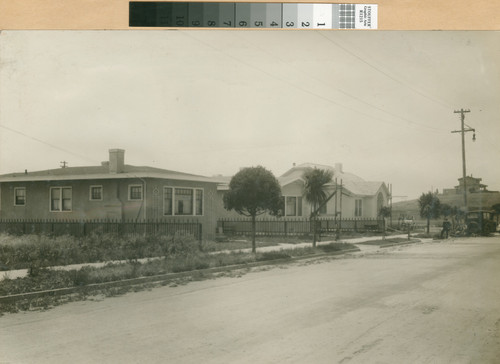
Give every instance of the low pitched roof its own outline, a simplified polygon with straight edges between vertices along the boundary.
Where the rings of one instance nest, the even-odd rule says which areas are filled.
[[[109,173],[109,168],[107,164],[99,166],[70,167],[30,172],[24,172],[5,174],[0,176],[0,182],[35,181],[64,180],[111,179],[138,178],[156,178],[182,180],[201,182],[208,182],[215,183],[212,179],[207,177],[175,171],[145,166],[140,166],[124,165],[124,171],[121,173]]]

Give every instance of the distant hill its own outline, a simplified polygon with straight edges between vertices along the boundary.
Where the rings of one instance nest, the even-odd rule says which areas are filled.
[[[492,206],[500,203],[500,192],[481,192],[479,193],[469,193],[467,196],[469,210],[476,209],[491,209]],[[419,217],[419,210],[418,199],[413,200],[403,201],[394,203],[393,202],[392,214],[393,218],[397,218],[401,215],[408,215],[417,218]],[[448,195],[438,194],[437,196],[442,204],[444,203],[451,206],[464,207],[463,194],[446,194]]]

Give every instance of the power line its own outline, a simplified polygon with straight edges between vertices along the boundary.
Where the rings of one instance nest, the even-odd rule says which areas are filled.
[[[272,54],[259,46],[249,42],[245,39],[238,37],[240,38],[258,48],[258,49],[283,63],[301,73],[307,77],[339,92],[350,98],[387,114],[401,120],[413,125],[431,130],[435,132],[447,133],[447,130],[437,128],[420,123],[414,121],[394,113],[371,103],[347,92],[338,88],[334,88],[329,84],[328,84],[322,79],[317,78],[290,64],[285,62],[281,59]]]
[[[18,130],[8,127],[4,125],[0,124],[0,127],[22,136],[40,143],[50,147],[57,150],[64,152],[85,160],[93,162],[97,162],[96,161],[88,158],[87,157],[73,152],[57,146],[43,140],[24,133]]]
[[[322,32],[316,32],[320,35],[336,46],[359,60],[373,69],[394,81],[401,84],[414,92],[427,99],[447,108],[450,108],[451,106],[448,102],[445,103],[433,97],[429,96],[415,88],[396,78],[367,61],[353,52],[329,38]]]
[[[305,89],[286,79],[281,78],[256,66],[229,54],[223,50],[219,49],[212,45],[188,34],[186,35],[207,46],[221,53],[223,53],[229,57],[247,66],[265,74],[272,78],[273,78],[289,85],[301,91],[343,108],[365,116],[373,120],[373,119],[378,120],[387,124],[394,125],[394,123],[384,119],[363,112],[356,108],[350,107],[330,99],[321,94]],[[358,101],[366,104],[390,115],[414,125],[426,128],[433,131],[445,132],[443,130],[418,123],[402,117],[371,104],[344,91],[336,89],[338,91]],[[316,78],[306,74],[309,78],[317,80]],[[332,86],[328,85],[326,86],[330,87]]]

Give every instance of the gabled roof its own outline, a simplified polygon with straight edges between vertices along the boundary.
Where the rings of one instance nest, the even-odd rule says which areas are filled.
[[[110,179],[141,178],[154,178],[183,180],[201,182],[208,182],[215,183],[212,179],[203,176],[163,169],[145,166],[140,166],[124,165],[123,172],[119,173],[110,173],[108,165],[105,163],[100,166],[69,167],[54,169],[29,172],[23,172],[0,175],[0,182],[33,181],[66,180]]]
[[[278,178],[282,186],[285,186],[296,181],[303,181],[302,177],[304,172],[311,168],[326,169],[333,172],[333,180],[337,179],[337,184],[340,184],[342,180],[343,187],[353,194],[361,196],[366,196],[375,195],[384,184],[383,182],[377,182],[365,181],[360,177],[350,173],[343,172],[341,165],[336,168],[331,166],[309,163],[303,163],[290,169]],[[335,182],[328,184],[332,186],[336,183]]]
[[[379,190],[386,185],[382,182],[378,182],[366,181],[354,174],[343,172],[340,164],[336,168],[331,166],[311,163],[303,163],[290,169],[278,178],[279,183],[283,187],[295,182],[305,183],[302,177],[305,171],[311,168],[325,169],[333,171],[333,180],[337,179],[339,185],[342,179],[343,187],[349,193],[360,196],[372,196],[378,193]],[[220,191],[228,190],[231,177],[229,176],[214,176],[211,180],[219,184],[217,188]],[[328,185],[334,186],[336,182],[333,182]]]

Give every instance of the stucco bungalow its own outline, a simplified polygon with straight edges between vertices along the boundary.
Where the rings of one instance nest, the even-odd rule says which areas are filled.
[[[367,181],[351,173],[344,172],[342,164],[338,163],[335,167],[310,163],[295,165],[278,178],[284,199],[284,218],[291,218],[310,217],[311,207],[303,197],[304,182],[303,177],[304,172],[311,168],[326,169],[333,172],[333,182],[327,185],[327,193],[332,194],[337,187],[337,206],[334,198],[330,199],[320,212],[322,217],[334,217],[336,212],[342,214],[342,218],[359,218],[368,219],[377,218],[380,207],[388,205],[389,191],[385,182],[377,182]],[[229,212],[224,209],[222,199],[223,194],[229,187],[230,177],[217,176],[212,179],[218,183],[217,209],[219,217],[241,217],[234,212]],[[340,203],[340,185],[342,181],[342,207]],[[337,179],[337,186],[334,184]]]
[[[216,228],[216,219],[214,198],[217,192],[217,184],[212,179],[197,175],[144,166],[132,166],[124,163],[124,149],[110,149],[109,160],[98,166],[60,168],[42,171],[14,173],[0,176],[0,219],[88,220],[95,219],[105,219],[119,221],[181,220],[202,222],[204,239],[213,239]]]

